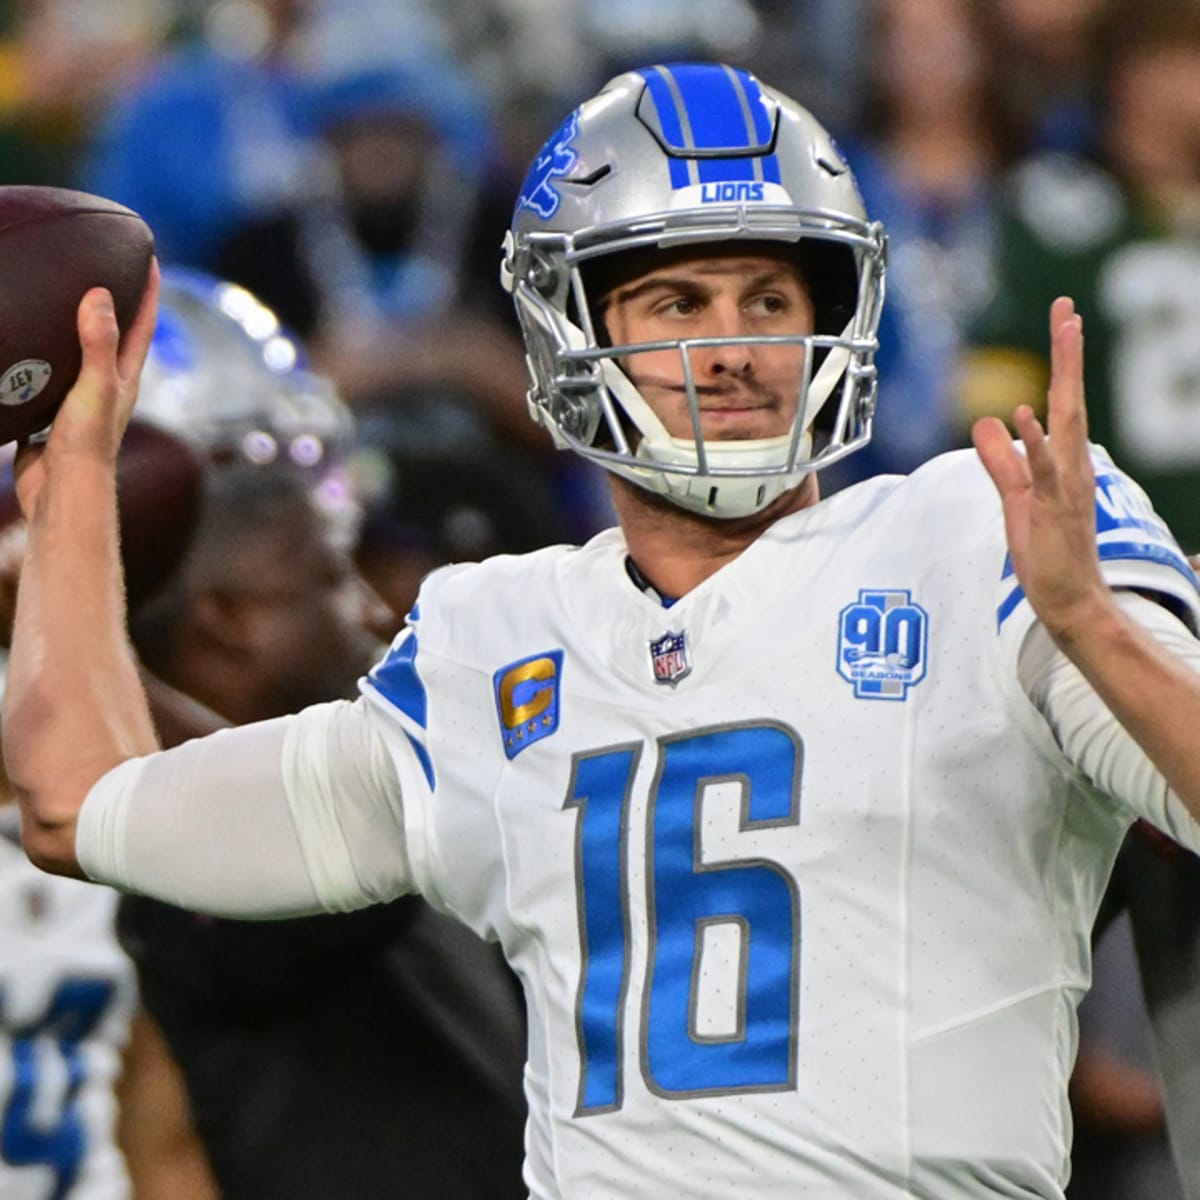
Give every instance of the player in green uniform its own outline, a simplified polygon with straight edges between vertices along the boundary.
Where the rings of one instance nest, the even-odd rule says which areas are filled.
[[[1117,464],[1137,478],[1186,550],[1200,551],[1200,154],[1200,15],[1190,12],[1131,29],[1111,72],[1107,149],[1111,168],[1059,155],[1034,158],[1015,172],[998,240],[996,293],[975,327],[963,366],[961,393],[965,419],[1010,412],[1015,401],[1040,405],[1048,376],[1042,315],[1056,294],[1072,294],[1087,324],[1089,429],[1092,439],[1107,447]]]
[[[1129,26],[1110,72],[1106,166],[1057,154],[1032,159],[1014,173],[998,231],[995,293],[970,334],[972,346],[962,364],[960,395],[965,423],[984,413],[1005,414],[1022,400],[1042,408],[1049,371],[1040,314],[1060,291],[1073,295],[1086,323],[1089,434],[1146,488],[1183,547],[1200,552],[1200,154],[1200,14],[1183,12]],[[1177,1165],[1189,1194],[1200,1194],[1200,1160],[1192,1136],[1200,1111],[1200,1067],[1193,1047],[1200,1007],[1200,859],[1133,835],[1121,853],[1097,926],[1098,939],[1123,908],[1130,916]]]

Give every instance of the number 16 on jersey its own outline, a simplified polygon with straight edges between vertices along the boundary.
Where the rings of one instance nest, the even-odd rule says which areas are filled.
[[[739,828],[744,831],[799,824],[803,745],[796,732],[780,724],[765,722],[716,727],[661,739],[646,808],[646,909],[648,954],[640,1014],[625,1017],[630,971],[631,910],[627,866],[631,846],[630,809],[642,744],[615,746],[576,756],[564,808],[577,810],[576,864],[581,961],[576,1020],[581,1069],[577,1116],[620,1109],[623,1099],[623,1059],[626,1023],[636,1022],[642,1075],[649,1090],[668,1099],[795,1087],[801,899],[795,879],[778,863],[759,857],[711,861],[701,858],[700,833],[705,790],[713,784],[735,784],[741,792]],[[718,1032],[703,1031],[697,1010],[706,944],[719,931],[734,932],[737,941],[732,1023]]]

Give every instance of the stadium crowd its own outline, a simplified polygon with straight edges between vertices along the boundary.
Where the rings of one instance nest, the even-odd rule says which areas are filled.
[[[1053,295],[1070,290],[1087,322],[1092,435],[1143,485],[1189,555],[1200,542],[1200,0],[228,0],[13,0],[0,26],[0,182],[80,187],[131,205],[149,221],[182,307],[166,300],[143,418],[199,453],[203,500],[179,510],[178,554],[152,575],[133,633],[161,691],[164,738],[261,717],[345,693],[367,661],[328,662],[328,674],[255,694],[256,671],[283,671],[298,637],[332,651],[366,635],[386,643],[413,601],[419,577],[438,564],[587,538],[613,520],[599,474],[552,448],[526,415],[524,353],[510,303],[498,285],[500,249],[523,172],[559,115],[627,66],[690,57],[743,65],[808,105],[838,136],[872,215],[890,231],[888,295],[880,331],[880,403],[873,445],[822,475],[827,491],[967,444],[972,419],[1043,401],[1048,374],[1043,317]],[[520,1008],[505,967],[414,900],[360,914],[243,930],[143,901],[123,902],[120,933],[132,961],[105,959],[111,1010],[89,991],[87,1028],[64,1023],[65,992],[46,990],[40,1015],[15,1003],[0,1010],[4,1133],[0,1140],[0,1197],[84,1200],[383,1196],[403,1155],[413,1196],[520,1195]],[[1073,1101],[1076,1135],[1072,1200],[1200,1197],[1200,871],[1191,853],[1138,826],[1122,854],[1096,936],[1095,989],[1084,1002]],[[234,351],[190,327],[186,295],[216,320],[236,312],[254,342],[254,318],[279,321],[320,402],[286,409],[265,369],[221,375]],[[57,1075],[57,1124],[38,1109],[36,1067],[52,1043],[72,1079],[98,1060],[87,1039],[105,1032],[103,1087],[112,1088],[112,1057],[126,1045],[126,1094],[85,1118]],[[0,996],[20,996],[29,933],[57,901],[1,860],[0,890],[22,896],[21,931],[0,920]],[[111,1162],[94,1178],[79,1172],[78,1129],[119,1127],[134,1185]],[[324,586],[337,593],[313,626],[276,629],[258,604],[295,606]],[[107,900],[80,960],[116,952],[116,911]],[[285,576],[302,536],[312,541],[308,575]],[[393,1064],[422,1090],[386,1099]],[[6,607],[17,559],[0,546]],[[414,980],[415,944],[437,951]],[[173,409],[172,388],[190,390],[186,418]],[[264,521],[234,546],[252,513]],[[409,1138],[387,1144],[389,1120]],[[131,999],[134,965],[144,1003]]]

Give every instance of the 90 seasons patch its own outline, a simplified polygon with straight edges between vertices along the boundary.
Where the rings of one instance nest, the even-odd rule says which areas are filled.
[[[856,698],[905,701],[909,689],[926,676],[928,617],[922,606],[912,601],[910,591],[898,589],[861,589],[856,603],[844,607],[839,614],[838,673],[854,686]]]
[[[496,671],[493,676],[494,690],[505,754],[510,760],[534,743],[556,732],[559,722],[563,650],[553,650],[526,658]]]

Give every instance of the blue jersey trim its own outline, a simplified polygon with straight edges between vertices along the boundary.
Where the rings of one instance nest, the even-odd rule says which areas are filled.
[[[1200,591],[1200,584],[1194,571],[1178,553],[1166,547],[1138,542],[1110,542],[1099,545],[1098,550],[1100,561],[1123,559],[1145,561],[1168,567],[1182,576],[1194,591]],[[1024,589],[1019,585],[1010,592],[997,609],[997,628],[1001,626],[1025,597]],[[1004,578],[1012,574],[1011,561],[1006,557]]]
[[[431,791],[436,791],[436,781],[433,766],[427,750],[410,734],[405,731],[405,735],[410,743],[424,772]]]
[[[997,609],[997,628],[999,629],[1025,597],[1024,589],[1018,586],[1012,590]]]
[[[427,726],[427,694],[416,668],[417,637],[414,631],[396,648],[391,651],[373,670],[368,678],[379,693],[422,728]]]
[[[1196,575],[1177,550],[1166,546],[1136,542],[1106,542],[1100,544],[1098,548],[1100,560],[1123,559],[1133,559],[1153,562],[1171,568],[1183,577],[1194,591],[1200,590]]]

